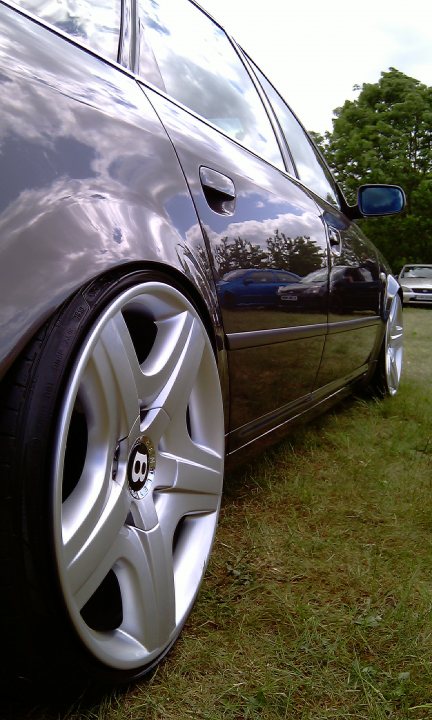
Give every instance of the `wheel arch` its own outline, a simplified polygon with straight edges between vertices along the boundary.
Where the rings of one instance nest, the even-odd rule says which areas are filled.
[[[55,409],[58,405],[69,369],[75,365],[76,352],[71,350],[89,337],[89,328],[97,327],[93,322],[96,308],[109,312],[111,303],[128,284],[133,288],[135,271],[137,275],[136,287],[148,281],[164,283],[181,292],[187,301],[195,307],[204,324],[209,330],[210,345],[216,332],[212,325],[212,319],[197,288],[179,273],[167,271],[164,266],[138,263],[129,263],[95,277],[90,283],[85,283],[62,304],[44,327],[39,330],[39,351],[35,351],[28,359],[25,374],[23,366],[25,359],[20,357],[22,373],[15,376],[15,388],[23,388],[25,375],[26,395],[20,389],[20,395],[12,388],[8,400],[14,395],[14,408],[16,412],[10,414],[21,418],[21,428],[13,418],[10,423],[14,423],[13,468],[17,475],[21,472],[23,508],[22,512],[13,514],[23,525],[24,531],[23,538],[39,536],[39,552],[35,554],[32,543],[24,542],[14,550],[14,560],[27,568],[32,578],[36,578],[42,569],[49,584],[38,597],[32,595],[33,606],[40,614],[40,618],[55,617],[55,628],[60,628],[66,620],[68,637],[71,623],[60,592],[57,572],[50,566],[53,550],[51,534],[39,533],[41,526],[45,527],[45,510],[49,501],[47,483],[36,489],[33,482],[28,482],[29,473],[23,472],[31,460],[35,462],[40,476],[44,476],[48,468],[48,456],[44,456],[41,438],[51,438],[51,432],[43,432],[36,442],[23,443],[26,449],[25,453],[19,453],[17,448],[24,435],[24,430],[32,439],[34,427],[52,428],[57,423]],[[39,622],[34,635],[28,637],[29,646],[38,647],[43,636],[43,622]],[[38,672],[39,650],[36,655],[37,665],[28,665],[26,660],[20,660],[20,672],[32,675]],[[59,343],[53,344],[50,337],[58,329],[59,313],[63,315],[62,347]],[[1,460],[10,454],[10,445],[4,434],[0,450]],[[24,412],[29,407],[36,392],[41,413]],[[44,343],[51,355],[50,366],[41,362]],[[36,372],[43,367],[44,376],[42,385],[36,382]],[[68,650],[77,648],[76,639],[68,641]],[[72,318],[77,329],[74,336],[69,332]],[[85,651],[87,660],[97,673],[97,666]],[[207,393],[202,406],[206,412]],[[2,510],[4,520],[7,514],[5,506]],[[45,415],[46,423],[37,423]],[[31,517],[28,511],[30,507],[35,510]],[[48,372],[54,368],[58,370],[57,374]],[[163,654],[172,646],[170,641]],[[82,320],[82,331],[77,326]],[[38,341],[35,336],[32,341],[33,345]],[[214,420],[210,413],[208,423]],[[22,587],[21,598],[26,595]],[[188,310],[185,302],[183,309]]]
[[[392,274],[388,274],[386,278],[385,288],[384,293],[384,298],[382,310],[382,318],[385,323],[389,316],[391,305],[393,300],[396,295],[400,295],[399,296],[403,305],[403,293],[400,285],[396,279]]]
[[[65,305],[71,301],[73,297],[84,290],[109,279],[116,282],[132,273],[144,272],[155,273],[173,284],[186,295],[197,311],[207,331],[214,350],[218,366],[224,402],[224,410],[227,426],[228,422],[229,399],[227,354],[221,316],[215,293],[203,273],[194,277],[181,272],[178,268],[162,263],[131,260],[120,265],[106,269],[73,289],[56,307],[50,308],[49,314],[41,316],[38,323],[31,328],[31,332],[23,338],[17,344],[4,365],[0,383],[13,369],[20,360],[28,344],[32,342],[45,324]]]

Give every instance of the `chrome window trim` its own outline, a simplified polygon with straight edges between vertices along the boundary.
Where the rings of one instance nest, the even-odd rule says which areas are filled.
[[[140,40],[138,36],[136,46],[137,54],[133,63],[134,69],[132,73],[138,81],[164,97],[181,109],[189,113],[210,127],[215,129],[222,135],[235,143],[242,148],[288,177],[292,176],[297,181],[293,167],[290,173],[287,169],[287,158],[282,143],[284,142],[273,119],[274,112],[253,72],[245,61],[243,53],[236,42],[223,26],[216,20],[195,0],[187,0],[190,4],[194,6],[208,18],[224,35],[233,50],[255,90],[266,116],[280,154],[281,166],[275,165],[269,160],[258,154],[251,148],[243,144],[225,132],[222,127],[215,125],[209,120],[189,107],[184,105],[177,99],[166,91],[162,76],[158,66],[157,61],[154,57],[150,46],[146,42],[147,48],[146,57],[151,61],[152,55],[154,59],[153,66],[153,73],[158,76],[158,84],[153,82],[139,73],[139,56]],[[131,0],[137,7],[136,13],[139,19],[139,0]]]
[[[269,106],[272,114],[274,118],[274,122],[278,127],[286,154],[293,167],[293,173],[295,177],[309,193],[315,195],[320,201],[325,202],[334,207],[334,205],[311,188],[301,179],[291,147],[289,140],[279,120],[279,116],[274,107],[273,103],[267,95],[266,91],[253,67],[259,71],[279,98],[285,105],[302,131],[305,138],[313,150],[323,169],[328,184],[333,190],[335,194],[335,198],[338,202],[337,206],[340,211],[341,207],[340,189],[326,160],[321,151],[313,140],[310,134],[289,104],[283,96],[266,75],[241,47],[240,49],[250,66],[250,73],[254,75]]]
[[[118,56],[117,60],[119,65],[128,70],[133,66],[137,52],[136,47],[138,35],[138,21],[136,9],[136,2],[133,0],[121,0],[122,9],[121,10],[121,22],[119,44]]]
[[[299,177],[291,152],[274,108],[261,84],[257,75],[254,71],[252,62],[248,55],[238,43],[231,37],[232,42],[236,48],[239,55],[241,56],[243,63],[247,68],[248,73],[251,77],[265,107],[274,131],[284,162],[286,169],[286,173],[305,187]]]

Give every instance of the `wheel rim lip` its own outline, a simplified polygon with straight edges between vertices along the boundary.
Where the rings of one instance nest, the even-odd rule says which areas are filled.
[[[177,303],[200,322],[205,340],[205,362],[211,365],[215,380],[218,376],[217,365],[209,338],[196,310],[182,294],[170,285],[158,282],[146,282],[124,291],[105,308],[86,338],[84,348],[74,366],[62,410],[58,428],[54,466],[53,499],[53,514],[54,546],[59,580],[64,602],[74,628],[83,643],[93,656],[103,663],[117,670],[148,669],[161,657],[165,654],[179,633],[188,615],[199,589],[200,583],[205,571],[215,534],[220,503],[220,496],[206,535],[206,548],[203,553],[199,578],[180,614],[176,617],[174,626],[161,645],[148,652],[143,648],[138,648],[120,633],[101,633],[89,627],[83,619],[70,590],[68,576],[63,560],[63,538],[61,485],[58,481],[64,459],[67,437],[74,406],[85,370],[101,332],[109,320],[135,298],[152,297]],[[220,457],[218,473],[222,487],[224,456],[224,436],[222,399],[219,385],[214,393],[209,406],[214,405],[214,416],[215,428],[219,427],[215,432],[215,452]]]
[[[399,386],[402,372],[403,358],[403,315],[402,304],[398,295],[396,295],[392,303],[389,316],[389,319],[386,330],[386,356],[385,360],[386,382],[389,394],[393,396],[397,393]]]

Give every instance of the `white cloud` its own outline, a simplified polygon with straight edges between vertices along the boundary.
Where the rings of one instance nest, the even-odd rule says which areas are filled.
[[[309,228],[313,237],[320,237],[322,232],[322,227],[320,222],[314,214],[306,213],[301,216],[287,213],[280,214],[275,218],[270,218],[266,220],[248,220],[241,222],[230,223],[220,234],[214,233],[209,226],[205,228],[213,244],[220,243],[226,237],[232,242],[234,238],[242,237],[246,239],[253,244],[262,245],[264,239],[273,237],[277,231],[281,232],[287,237],[292,238],[296,238],[304,235],[305,227]],[[192,235],[188,233],[189,240],[193,237],[194,229],[192,229]]]

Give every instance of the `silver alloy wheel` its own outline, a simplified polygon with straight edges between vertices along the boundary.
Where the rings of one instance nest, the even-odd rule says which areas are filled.
[[[393,298],[386,327],[385,346],[385,381],[389,395],[395,395],[398,390],[402,371],[403,353],[403,316],[402,303],[398,294]]]
[[[182,294],[168,284],[149,281],[126,290],[105,309],[85,341],[73,370],[61,411],[54,470],[54,542],[61,587],[69,615],[79,636],[93,656],[112,668],[129,670],[150,665],[161,656],[176,638],[192,606],[206,567],[216,528],[222,488],[224,448],[223,410],[218,372],[211,343],[196,310]]]

